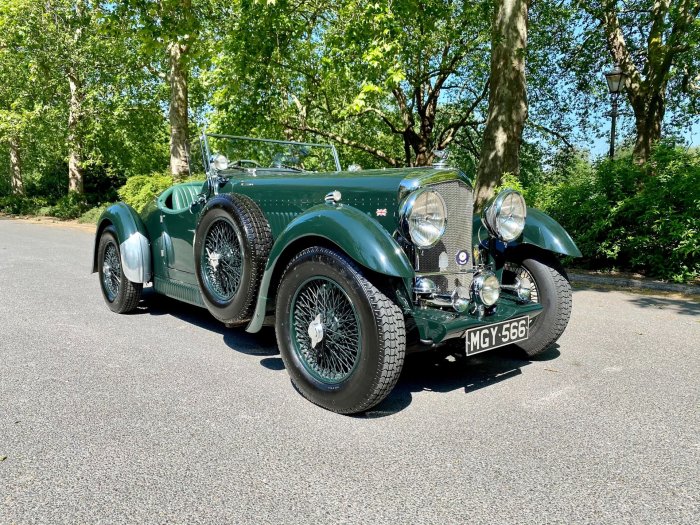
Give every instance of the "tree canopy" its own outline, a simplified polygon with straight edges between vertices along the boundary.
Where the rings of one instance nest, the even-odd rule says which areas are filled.
[[[0,192],[41,192],[55,180],[69,190],[90,192],[132,175],[169,171],[179,177],[185,176],[189,143],[200,129],[248,135],[329,141],[339,145],[345,165],[354,162],[371,167],[431,164],[435,150],[449,148],[454,162],[473,175],[484,154],[482,140],[487,124],[490,91],[504,86],[502,78],[493,83],[492,50],[504,43],[491,22],[505,1],[409,0],[341,0],[332,3],[315,0],[127,0],[118,3],[89,0],[0,0]],[[700,69],[698,2],[690,0],[581,1],[527,2],[527,46],[512,52],[523,63],[527,102],[519,163],[552,163],[561,152],[585,148],[605,120],[607,94],[601,73],[618,61],[630,78],[626,96],[636,122],[635,129],[625,130],[643,162],[652,143],[698,124]]]

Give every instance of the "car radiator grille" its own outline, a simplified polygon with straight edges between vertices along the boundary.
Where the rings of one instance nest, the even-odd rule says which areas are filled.
[[[447,209],[447,220],[445,232],[440,241],[434,246],[424,250],[416,249],[415,267],[417,275],[429,275],[436,285],[439,293],[450,293],[458,286],[464,286],[468,288],[471,284],[473,275],[470,271],[472,267],[471,250],[473,203],[473,194],[471,189],[464,183],[460,181],[449,181],[428,186],[443,196]],[[464,249],[470,257],[466,265],[457,264],[456,254]]]

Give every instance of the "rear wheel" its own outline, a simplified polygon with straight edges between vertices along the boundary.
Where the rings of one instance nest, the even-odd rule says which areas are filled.
[[[403,314],[397,306],[364,277],[357,266],[343,255],[323,247],[314,247],[302,251],[287,266],[278,291],[276,310],[276,332],[282,358],[295,386],[309,400],[332,411],[349,414],[365,411],[383,400],[395,386],[402,368],[405,354],[405,330]]]
[[[530,356],[541,354],[557,341],[564,331],[570,318],[572,306],[572,293],[568,278],[565,271],[557,259],[549,253],[529,252],[509,258],[504,267],[503,278],[503,284],[513,284],[518,281],[530,288],[532,301],[543,305],[543,311],[531,321],[529,339],[516,344]]]
[[[140,300],[143,284],[130,282],[124,274],[121,262],[121,255],[119,245],[114,228],[109,225],[102,234],[98,249],[98,270],[102,294],[108,307],[116,313],[128,313],[136,308]]]

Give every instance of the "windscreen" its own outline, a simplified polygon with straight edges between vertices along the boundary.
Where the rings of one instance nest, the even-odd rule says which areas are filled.
[[[210,163],[217,158],[220,166],[226,165],[228,170],[234,169],[254,169],[260,171],[326,172],[339,170],[335,149],[329,145],[267,140],[219,135],[206,135]]]

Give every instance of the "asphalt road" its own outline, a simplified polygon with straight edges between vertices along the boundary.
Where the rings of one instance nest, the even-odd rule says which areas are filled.
[[[700,522],[700,305],[686,300],[609,291],[575,290],[573,318],[558,348],[533,363],[510,347],[472,358],[410,356],[395,392],[375,410],[361,417],[342,417],[313,406],[294,391],[281,362],[271,329],[252,336],[238,330],[226,330],[205,312],[148,293],[138,314],[117,316],[104,306],[96,276],[89,273],[93,238],[90,232],[0,219],[0,460],[0,518],[0,523],[470,523],[635,523],[694,524]]]

